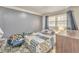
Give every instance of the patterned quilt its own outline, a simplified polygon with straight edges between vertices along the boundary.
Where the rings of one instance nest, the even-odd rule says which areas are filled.
[[[26,41],[28,45],[28,49],[29,48],[31,52],[36,53],[34,52],[40,53],[41,52],[42,53],[47,52],[53,47],[54,43],[54,37],[53,39],[54,35],[52,34],[44,34],[40,32],[38,33],[36,33],[36,35],[25,36]]]

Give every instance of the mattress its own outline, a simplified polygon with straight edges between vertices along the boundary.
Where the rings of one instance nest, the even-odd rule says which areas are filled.
[[[47,35],[41,33],[37,33],[36,35],[25,36],[25,39],[28,45],[28,47],[32,53],[43,53],[47,52],[53,47],[54,43],[54,37],[53,39],[54,35],[49,35],[45,34]]]

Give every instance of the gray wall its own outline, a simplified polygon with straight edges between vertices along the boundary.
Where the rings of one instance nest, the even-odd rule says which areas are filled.
[[[7,37],[11,35],[12,34],[26,32],[34,32],[41,31],[42,27],[42,17],[41,16],[33,15],[29,13],[27,13],[20,11],[10,9],[2,7],[0,7],[0,26],[4,32],[4,34],[5,32],[4,37]]]

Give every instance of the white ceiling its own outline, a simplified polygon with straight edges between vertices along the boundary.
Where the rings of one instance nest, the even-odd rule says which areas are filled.
[[[5,6],[8,8],[14,9],[27,12],[38,15],[45,15],[59,11],[61,11],[68,8],[70,6]]]
[[[52,11],[52,13],[58,11],[63,10],[68,8],[68,6],[18,6],[16,7],[20,8],[34,12],[38,13],[42,15],[43,14],[51,13]]]

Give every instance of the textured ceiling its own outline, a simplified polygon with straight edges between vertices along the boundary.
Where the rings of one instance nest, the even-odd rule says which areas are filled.
[[[15,7],[21,8],[25,10],[27,10],[38,13],[42,15],[43,14],[52,13],[58,11],[63,10],[68,8],[68,6],[17,6]]]

